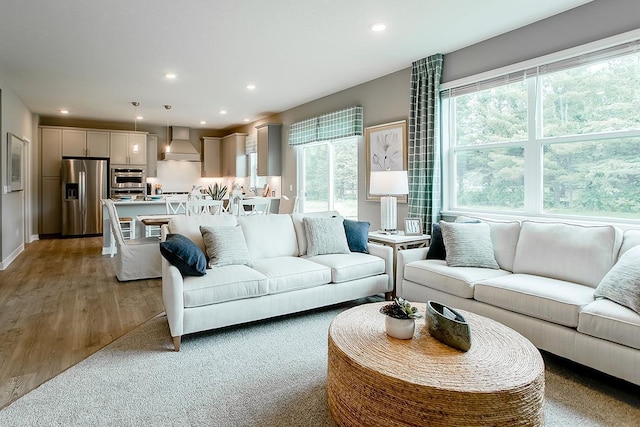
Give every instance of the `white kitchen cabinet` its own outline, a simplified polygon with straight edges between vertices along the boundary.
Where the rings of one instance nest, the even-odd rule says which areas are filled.
[[[147,153],[147,177],[157,177],[157,163],[158,159],[157,142],[158,138],[157,135],[147,135],[147,148],[146,146]]]
[[[201,177],[223,177],[221,163],[221,138],[217,137],[203,137],[203,160],[201,168]]]
[[[110,150],[109,143],[109,132],[105,131],[101,131],[80,129],[70,129],[62,128],[62,155],[68,157],[99,157],[104,158],[109,157]]]
[[[42,177],[41,183],[42,185],[40,203],[40,219],[39,234],[58,234],[62,232],[62,197],[61,180],[60,176],[53,176],[49,177]]]
[[[146,166],[147,160],[146,151],[147,139],[147,133],[110,132],[110,159],[112,165],[141,165]]]
[[[62,129],[57,128],[40,128],[41,163],[41,176],[60,176],[61,161],[62,155]]]
[[[232,177],[247,177],[247,166],[245,144],[247,133],[235,133],[223,137],[221,141],[222,147],[222,175]]]
[[[281,124],[273,123],[267,123],[256,127],[257,131],[257,175],[262,177],[267,176],[281,176]]]
[[[79,129],[62,129],[62,152],[63,156],[82,157],[86,156],[86,131]]]
[[[87,130],[86,135],[86,157],[93,157],[108,158],[110,155],[110,136],[108,131]]]

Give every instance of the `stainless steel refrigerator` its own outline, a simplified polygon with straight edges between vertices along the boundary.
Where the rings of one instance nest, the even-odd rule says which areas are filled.
[[[108,198],[108,159],[72,158],[64,157],[62,161],[62,236],[96,235],[103,233],[103,212],[101,199]]]

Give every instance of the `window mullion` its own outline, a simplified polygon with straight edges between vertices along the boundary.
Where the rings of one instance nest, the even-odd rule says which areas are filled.
[[[541,97],[538,90],[537,77],[532,77],[527,79],[527,104],[528,138],[525,143],[524,158],[524,210],[525,214],[532,215],[540,214],[542,205],[542,153],[541,146],[538,141],[541,133]]]

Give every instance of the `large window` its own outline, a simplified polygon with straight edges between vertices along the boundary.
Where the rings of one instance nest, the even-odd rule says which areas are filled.
[[[443,144],[448,166],[447,175],[446,209],[463,211],[467,210],[535,215],[553,215],[640,220],[640,54],[637,41],[625,45],[561,61],[463,86],[448,88],[442,92]]]
[[[311,143],[298,146],[299,200],[299,206],[302,212],[312,212],[330,210],[335,210],[345,217],[356,219],[358,215],[358,141],[359,137],[349,137],[336,140]]]

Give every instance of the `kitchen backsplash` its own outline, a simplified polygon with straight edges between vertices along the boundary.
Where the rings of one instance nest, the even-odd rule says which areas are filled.
[[[157,163],[157,177],[153,178],[147,178],[147,181],[154,189],[156,184],[161,184],[163,192],[190,192],[194,185],[199,186],[206,187],[215,183],[227,185],[230,189],[235,181],[245,188],[245,191],[249,191],[250,185],[250,178],[246,177],[240,178],[201,178],[201,162],[162,161]],[[262,190],[265,184],[269,185],[271,191],[275,191],[275,197],[281,197],[281,177],[261,177],[258,180],[256,195],[262,195]]]

